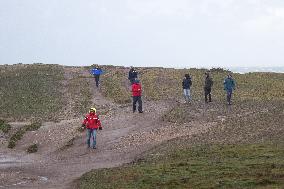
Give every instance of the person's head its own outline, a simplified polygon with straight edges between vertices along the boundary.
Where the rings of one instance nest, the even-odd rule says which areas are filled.
[[[190,76],[189,74],[185,74],[185,78],[187,79],[191,77]]]
[[[206,73],[205,71],[205,77],[209,77],[210,75],[211,74],[207,71]]]
[[[227,76],[228,78],[232,78],[232,74],[230,72]]]
[[[96,112],[96,108],[92,107],[93,108],[90,108],[89,112],[93,114],[97,113]]]

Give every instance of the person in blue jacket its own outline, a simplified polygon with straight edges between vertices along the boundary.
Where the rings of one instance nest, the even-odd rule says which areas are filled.
[[[91,72],[95,79],[96,85],[96,87],[99,87],[99,84],[100,76],[103,72],[101,68],[98,66],[97,66],[91,70]]]
[[[224,90],[226,91],[227,95],[227,101],[228,105],[231,105],[231,101],[233,90],[235,90],[235,80],[233,79],[231,74],[228,74],[226,79],[224,81]]]
[[[191,95],[190,90],[192,83],[192,82],[191,78],[189,74],[185,74],[184,78],[182,82],[182,85],[184,93],[185,102],[188,103],[191,101]]]

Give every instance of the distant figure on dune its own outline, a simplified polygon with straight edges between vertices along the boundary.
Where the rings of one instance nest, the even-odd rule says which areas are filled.
[[[91,70],[91,72],[95,79],[96,85],[96,87],[100,87],[99,86],[100,75],[104,73],[103,72],[102,69],[98,66],[97,66]]]
[[[227,104],[230,105],[231,105],[231,101],[233,90],[235,90],[235,80],[233,79],[231,74],[228,74],[226,79],[224,81],[224,90],[226,91],[227,95]]]
[[[138,74],[134,67],[131,66],[129,72],[128,78],[131,84],[131,86],[138,77]]]
[[[205,76],[204,90],[205,96],[205,103],[208,103],[208,96],[209,98],[209,102],[212,102],[211,95],[211,89],[213,85],[213,81],[211,77],[210,78],[210,74],[211,73],[207,72],[206,71]]]
[[[102,130],[101,122],[96,113],[96,109],[94,108],[90,108],[89,114],[86,115],[82,124],[82,128],[84,129],[87,128],[87,144],[89,149],[91,146],[91,137],[93,141],[92,149],[96,149],[96,141],[97,129]]]
[[[185,74],[184,78],[182,82],[182,85],[184,94],[185,102],[188,103],[191,101],[191,95],[190,90],[192,83],[192,82],[191,78],[189,74]]]
[[[133,103],[133,114],[136,110],[136,104],[138,101],[138,111],[139,113],[143,113],[142,108],[142,101],[141,97],[142,93],[142,88],[139,80],[138,79],[134,80],[134,81],[132,85],[132,89]]]

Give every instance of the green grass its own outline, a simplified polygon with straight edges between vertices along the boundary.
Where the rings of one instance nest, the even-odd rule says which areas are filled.
[[[136,163],[117,168],[95,170],[85,174],[81,178],[79,182],[79,187],[83,189],[94,188],[162,188],[254,188],[284,188],[284,148],[283,144],[276,144],[264,143],[266,144],[227,145],[197,146],[189,148],[180,149],[174,147],[170,150],[162,153],[158,150]]]
[[[111,99],[116,103],[121,104],[130,103],[131,101],[131,93],[128,88],[127,90],[128,81],[126,76],[123,70],[113,69],[110,68],[112,67],[106,67],[107,71],[107,74],[103,75],[102,78],[102,92],[107,98]]]
[[[19,120],[23,120],[27,118],[36,118],[49,119],[53,118],[56,113],[61,109],[62,102],[60,97],[62,96],[60,89],[61,87],[61,82],[63,78],[62,66],[52,65],[45,65],[41,64],[25,65],[17,64],[19,65],[7,66],[0,66],[0,117]]]
[[[91,100],[92,96],[91,89],[93,87],[88,79],[80,74],[80,69],[78,69],[76,74],[75,72],[72,77],[73,77],[69,82],[67,88],[68,86],[68,93],[70,94],[69,99],[73,105],[72,106],[72,113],[75,114],[75,117],[80,115],[90,108]]]
[[[4,133],[8,133],[11,128],[11,126],[3,120],[0,120],[0,130]]]
[[[34,131],[38,130],[41,126],[41,123],[37,122],[33,123],[29,125],[26,125],[17,130],[10,138],[8,144],[8,148],[13,148],[15,147],[17,142],[22,139],[22,138],[27,131]]]

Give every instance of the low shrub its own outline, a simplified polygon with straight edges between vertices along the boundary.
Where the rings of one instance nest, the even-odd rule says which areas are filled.
[[[4,132],[4,133],[8,133],[11,128],[12,127],[3,120],[0,120],[0,130]]]
[[[31,145],[27,148],[27,152],[30,153],[34,153],[38,151],[38,145],[37,144],[33,144]]]

